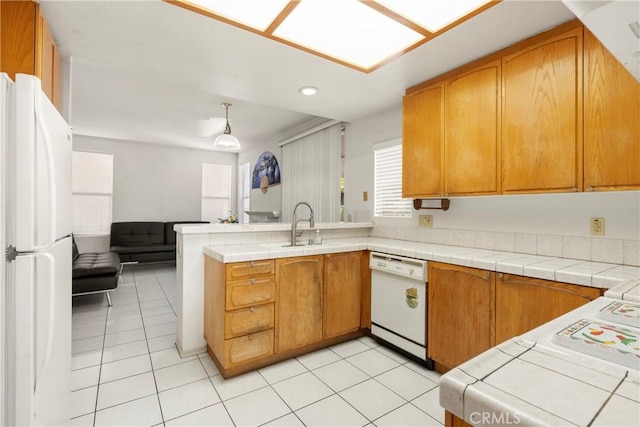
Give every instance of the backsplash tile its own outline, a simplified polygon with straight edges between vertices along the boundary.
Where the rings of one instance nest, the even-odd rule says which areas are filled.
[[[624,259],[623,252],[623,241],[614,239],[593,239],[591,243],[591,259],[592,261],[622,264]]]
[[[562,237],[553,235],[537,235],[537,254],[541,255],[558,257],[562,257]]]
[[[476,231],[476,247],[486,249],[494,249],[495,235],[497,233],[482,231]]]
[[[636,240],[607,239],[600,237],[585,237],[522,233],[499,232],[470,230],[416,227],[376,226],[368,234],[372,237],[386,238],[472,248],[493,250],[543,256],[635,266],[640,266],[640,242]]]
[[[516,233],[514,241],[514,251],[519,253],[532,254],[537,254],[537,239],[535,234]]]
[[[584,237],[562,236],[562,255],[564,258],[585,259],[590,259],[590,250],[591,246],[589,238]]]
[[[623,243],[623,263],[626,265],[631,265],[640,266],[640,242],[638,241],[625,240]]]

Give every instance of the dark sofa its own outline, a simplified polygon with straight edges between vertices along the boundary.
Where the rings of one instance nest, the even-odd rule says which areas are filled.
[[[175,221],[173,222],[120,222],[112,223],[111,227],[110,244],[110,250],[117,253],[119,255],[121,262],[137,262],[142,263],[175,261],[176,257],[176,234],[173,230],[174,225],[179,224],[209,223],[205,221]]]
[[[112,304],[109,292],[117,288],[120,271],[120,258],[118,254],[114,252],[98,253],[79,253],[74,239],[72,245],[73,250],[72,259],[72,295],[74,296],[98,293],[105,293],[108,305],[111,306]]]

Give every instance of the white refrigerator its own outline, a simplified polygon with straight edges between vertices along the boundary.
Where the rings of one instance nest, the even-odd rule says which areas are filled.
[[[3,385],[0,425],[69,425],[71,385],[71,268],[72,260],[71,235],[71,129],[41,89],[40,81],[36,77],[18,74],[14,83],[3,72],[0,76],[0,121],[2,205],[0,210],[1,244],[5,251],[5,261],[2,265],[2,329],[4,349],[1,356]]]

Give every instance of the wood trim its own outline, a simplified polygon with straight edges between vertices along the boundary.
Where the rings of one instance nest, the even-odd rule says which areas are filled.
[[[388,17],[397,22],[426,37],[433,38],[434,33],[421,26],[414,22],[379,3],[376,1],[371,0],[369,1],[361,1],[361,3],[367,6]]]
[[[272,22],[267,29],[263,31],[268,35],[272,35],[273,33],[280,25],[291,13],[300,3],[300,0],[291,0]]]
[[[499,51],[490,54],[479,59],[466,64],[406,89],[406,95],[418,92],[443,81],[454,77],[460,74],[481,66],[492,61],[500,59],[505,56],[512,54],[518,51],[539,43],[546,41],[574,29],[583,27],[582,23],[577,19],[564,23],[547,31],[534,36],[512,45]]]
[[[269,26],[263,31],[254,28],[230,19],[194,4],[186,0],[162,0],[168,3],[253,33],[271,39],[330,61],[367,74],[372,72],[401,56],[411,51],[432,39],[500,3],[503,0],[493,0],[439,30],[438,32],[432,33],[400,15],[371,0],[362,1],[362,3],[387,16],[393,20],[412,29],[425,37],[421,40],[367,68],[359,66],[349,62],[295,43],[272,34],[284,20],[298,5],[301,0],[291,0]]]
[[[361,282],[362,286],[361,293],[362,298],[361,309],[361,322],[360,324],[361,328],[366,328],[370,330],[371,326],[371,273],[369,265],[369,261],[370,251],[363,251],[361,258]]]
[[[225,290],[226,286],[225,275],[225,264],[205,255],[205,278],[204,301],[204,338],[217,354],[224,354],[225,346]]]

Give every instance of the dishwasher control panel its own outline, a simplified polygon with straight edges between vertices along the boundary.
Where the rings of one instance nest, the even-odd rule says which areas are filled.
[[[402,276],[424,282],[427,282],[427,261],[376,252],[372,252],[370,255],[370,269],[373,270],[381,271],[396,275]]]

